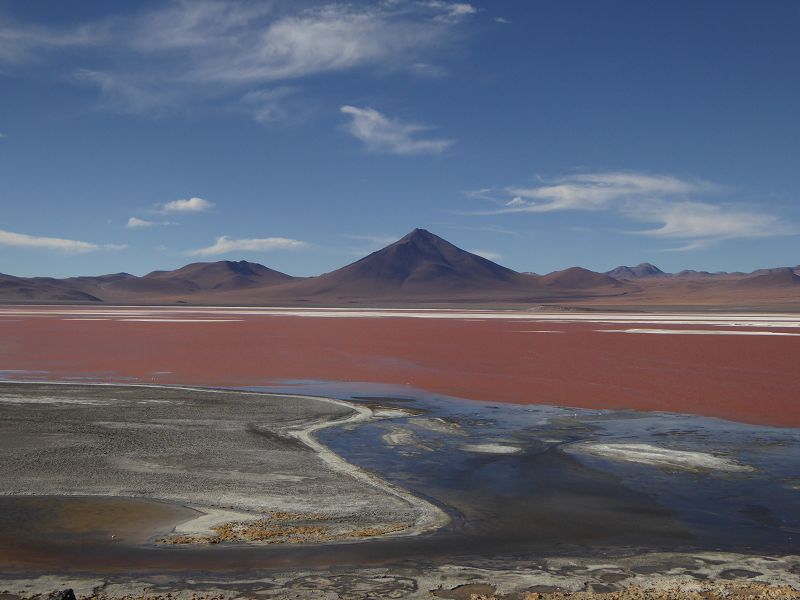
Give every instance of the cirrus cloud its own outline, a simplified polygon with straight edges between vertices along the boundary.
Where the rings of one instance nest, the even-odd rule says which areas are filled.
[[[122,250],[128,246],[115,244],[109,244],[101,245],[84,241],[53,237],[39,236],[0,230],[0,245],[22,248],[34,248],[57,251],[67,253],[82,253],[96,251],[104,249],[109,250]]]
[[[297,250],[307,247],[308,243],[298,240],[281,237],[253,238],[239,239],[231,238],[227,236],[219,236],[211,246],[189,251],[187,254],[191,256],[210,256],[226,254],[233,252],[266,252],[276,250]]]
[[[287,109],[274,110],[282,84],[317,75],[371,69],[383,74],[388,71],[413,72],[413,65],[432,63],[443,48],[454,43],[461,23],[477,10],[465,2],[401,0],[370,3],[327,2],[312,6],[296,3],[248,2],[244,0],[170,0],[141,11],[86,20],[75,25],[59,27],[44,23],[0,21],[0,65],[48,67],[58,61],[57,76],[72,72],[72,80],[98,89],[101,95],[100,107],[122,112],[152,114],[199,105],[227,104],[227,108],[252,106],[254,119],[266,123],[282,116]],[[267,110],[259,100],[259,96],[267,101]]]
[[[361,141],[372,151],[403,155],[422,154],[439,154],[453,144],[452,140],[440,138],[425,138],[419,135],[431,129],[431,127],[414,123],[406,123],[391,119],[371,108],[362,108],[346,105],[340,108],[341,112],[350,116],[351,121],[347,128],[349,133]]]
[[[728,190],[723,186],[702,180],[681,178],[675,176],[632,172],[599,172],[572,175],[531,187],[508,187],[500,193],[512,198],[502,200],[485,189],[467,195],[501,204],[495,209],[476,211],[470,214],[491,215],[522,213],[547,213],[565,211],[609,211],[629,220],[654,225],[649,228],[629,231],[625,233],[679,241],[681,245],[667,249],[673,251],[689,251],[707,247],[721,241],[735,239],[755,239],[776,236],[797,234],[800,230],[777,215],[764,210],[729,202],[713,202],[709,199],[697,200],[698,197],[717,196]]]
[[[130,217],[125,225],[126,228],[131,229],[152,228],[150,227],[170,225],[176,224],[169,221],[155,221],[143,219],[136,217]]]

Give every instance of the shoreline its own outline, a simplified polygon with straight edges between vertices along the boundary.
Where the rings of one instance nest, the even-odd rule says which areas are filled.
[[[410,527],[384,532],[376,529],[373,535],[335,539],[335,543],[354,543],[375,538],[416,536],[437,530],[449,523],[450,518],[445,511],[432,503],[349,462],[316,439],[313,433],[327,428],[369,421],[376,417],[373,409],[342,400],[327,397],[229,389],[188,385],[133,383],[51,381],[25,381],[0,379],[0,384],[19,385],[47,385],[81,387],[123,387],[193,391],[205,393],[258,395],[275,399],[300,399],[328,403],[349,409],[352,413],[344,418],[317,422],[301,428],[289,429],[287,434],[312,450],[318,458],[334,471],[347,475],[387,494],[399,499],[412,507],[418,515],[415,521]],[[5,496],[97,497],[120,498],[130,497],[176,504],[200,513],[197,517],[178,523],[166,535],[202,536],[213,534],[214,528],[237,522],[255,521],[264,518],[265,514],[252,511],[227,510],[223,508],[173,500],[156,496],[129,496],[125,494],[1,494]],[[301,541],[303,545],[325,544],[331,541]],[[245,541],[244,545],[260,545],[256,542]],[[200,542],[187,545],[197,546]]]
[[[656,589],[665,594],[677,585],[686,592],[706,586],[733,586],[790,585],[800,588],[800,558],[794,550],[753,553],[744,549],[721,552],[712,548],[645,548],[638,546],[541,548],[529,555],[460,545],[443,554],[422,555],[416,551],[439,538],[432,536],[413,541],[401,537],[423,533],[435,524],[436,515],[408,511],[408,519],[415,527],[373,536],[373,544],[357,544],[368,537],[338,540],[329,548],[327,542],[308,541],[294,551],[286,545],[275,546],[271,561],[264,560],[259,548],[272,552],[258,543],[221,544],[215,552],[193,544],[175,552],[169,549],[140,549],[155,554],[133,570],[129,563],[104,563],[104,555],[59,567],[52,561],[46,569],[20,569],[0,576],[0,591],[23,598],[60,589],[73,588],[79,597],[107,598],[170,597],[185,600],[205,594],[216,597],[283,597],[312,598],[318,590],[355,595],[368,591],[375,597],[429,598],[435,597],[466,599],[471,592],[484,594],[488,598],[525,598],[532,589],[547,594],[582,592],[624,594],[626,589]],[[114,406],[128,395],[151,403],[153,398],[173,398],[169,393],[121,392],[125,388],[151,388],[155,390],[184,390],[191,393],[174,394],[174,399],[200,403],[200,394],[253,395],[250,408],[260,405],[259,398],[288,399],[275,405],[296,405],[284,427],[276,426],[275,432],[306,448],[305,454],[341,480],[344,474],[408,502],[420,501],[416,496],[373,475],[368,462],[353,461],[367,466],[361,469],[345,460],[347,445],[338,445],[338,431],[321,437],[331,443],[331,449],[317,439],[318,432],[330,427],[355,425],[386,416],[378,407],[322,396],[188,386],[105,382],[86,383],[9,380],[6,385],[66,386],[74,389],[62,394],[45,388],[31,396],[45,399],[72,398],[104,400]],[[404,553],[372,560],[380,556],[381,538],[392,536],[399,545],[413,544]],[[245,417],[251,416],[243,402],[206,397],[203,406],[243,407]],[[187,522],[212,527],[214,517],[229,523],[231,514],[213,515],[210,511]],[[81,391],[92,387],[119,388],[117,392]],[[342,408],[317,409],[319,401]],[[358,553],[342,560],[337,552],[349,552]],[[291,398],[314,400],[306,404],[291,402]],[[370,427],[354,429],[347,434],[369,431]],[[12,401],[18,393],[7,389],[7,394]],[[329,553],[331,557],[320,563],[319,558]],[[698,457],[678,454],[683,460]],[[163,563],[164,557],[180,562]],[[147,404],[154,410],[163,405]],[[180,505],[198,508],[184,501]],[[502,428],[503,420],[492,426]],[[394,426],[388,419],[385,429]],[[460,435],[452,444],[460,445]],[[248,573],[240,569],[248,563]],[[493,461],[493,456],[478,460]]]

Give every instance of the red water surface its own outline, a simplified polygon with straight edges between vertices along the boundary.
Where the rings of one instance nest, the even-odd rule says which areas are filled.
[[[131,377],[150,382],[229,386],[264,385],[283,379],[310,379],[406,384],[420,389],[464,398],[500,402],[561,405],[578,407],[670,411],[720,417],[751,423],[800,427],[800,337],[626,334],[595,331],[620,327],[590,323],[537,323],[497,320],[478,321],[447,319],[249,316],[238,322],[212,323],[166,323],[110,321],[72,321],[54,317],[16,317],[0,318],[0,370],[46,370],[52,380],[86,373],[116,381]],[[530,330],[554,330],[562,333],[534,333]]]

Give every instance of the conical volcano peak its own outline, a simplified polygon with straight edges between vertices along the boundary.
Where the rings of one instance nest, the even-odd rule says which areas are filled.
[[[420,297],[444,297],[455,290],[469,290],[510,289],[518,282],[519,274],[479,256],[464,250],[425,229],[417,228],[395,242],[349,265],[305,283],[298,284],[297,289],[307,289],[309,294],[326,293],[333,289],[346,290],[348,294],[365,296],[402,297],[414,294]]]
[[[425,229],[420,228],[416,228],[401,238],[398,243],[408,242],[412,241],[417,242],[446,242],[444,239],[436,235]]]

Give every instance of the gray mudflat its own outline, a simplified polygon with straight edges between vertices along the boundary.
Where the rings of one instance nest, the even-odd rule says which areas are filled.
[[[155,498],[192,506],[208,514],[203,519],[181,525],[183,534],[201,534],[222,523],[283,512],[282,521],[304,521],[303,538],[288,541],[321,541],[346,537],[367,537],[413,525],[419,516],[419,507],[403,498],[352,474],[335,461],[293,436],[326,422],[343,421],[356,413],[348,406],[319,399],[253,393],[138,386],[100,386],[0,383],[0,495],[100,495]],[[260,541],[281,541],[261,535]]]

